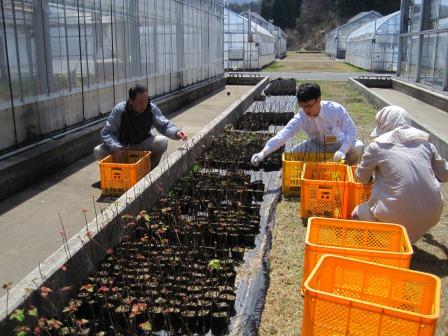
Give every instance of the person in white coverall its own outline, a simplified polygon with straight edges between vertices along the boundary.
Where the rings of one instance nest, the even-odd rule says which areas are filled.
[[[265,157],[278,149],[282,146],[299,131],[303,131],[308,135],[309,139],[295,146],[292,151],[297,152],[316,153],[321,152],[334,153],[333,160],[337,162],[344,160],[349,164],[354,164],[360,161],[364,146],[362,142],[356,139],[356,128],[349,114],[343,106],[335,102],[321,100],[321,91],[318,84],[310,83],[304,83],[299,86],[297,93],[297,99],[301,109],[288,123],[285,128],[276,135],[267,141],[262,151],[253,155],[251,161],[254,166],[257,166]]]
[[[396,106],[388,106],[379,111],[376,116],[376,126],[371,135],[376,138],[367,147],[355,174],[359,182],[366,184],[373,179],[372,193],[368,201],[355,208],[352,214],[353,219],[395,223],[403,225],[407,230],[410,239],[412,243],[416,242],[419,238],[439,221],[444,205],[439,182],[448,182],[448,163],[438,153],[434,145],[428,141],[429,137],[427,133],[412,127],[409,115],[403,108]]]

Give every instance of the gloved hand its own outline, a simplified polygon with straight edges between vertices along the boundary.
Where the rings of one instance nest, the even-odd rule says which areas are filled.
[[[258,153],[257,153],[252,156],[251,161],[252,165],[256,167],[258,166],[260,162],[264,160],[264,155],[263,151]]]
[[[344,160],[345,160],[345,153],[344,153],[340,151],[336,151],[333,157],[333,161],[336,162],[340,162]]]

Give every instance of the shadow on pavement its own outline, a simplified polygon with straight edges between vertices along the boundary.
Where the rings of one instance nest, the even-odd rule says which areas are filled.
[[[426,251],[414,245],[413,246],[414,252],[411,263],[410,268],[413,270],[431,273],[440,277],[444,277],[448,276],[448,258],[441,258]],[[438,247],[443,250],[446,256],[448,257],[448,251],[447,247],[443,245],[438,242],[429,234],[425,234],[425,235],[422,239],[427,243],[434,246]],[[430,239],[426,236],[431,236]]]

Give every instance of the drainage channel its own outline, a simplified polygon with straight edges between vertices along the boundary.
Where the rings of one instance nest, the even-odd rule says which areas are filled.
[[[268,282],[269,263],[267,257],[271,244],[275,208],[280,196],[281,149],[259,170],[250,166],[250,156],[262,147],[272,133],[265,132],[266,125],[278,123],[280,112],[269,118],[268,114],[258,113],[263,121],[256,130],[246,131],[236,123],[211,135],[213,140],[203,153],[154,207],[134,213],[122,214],[120,221],[122,240],[115,248],[104,251],[106,256],[85,279],[67,303],[62,294],[73,289],[49,282],[49,287],[39,287],[41,312],[28,305],[9,314],[10,328],[24,336],[36,332],[45,335],[248,335],[255,334],[259,324]],[[89,249],[84,255],[93,266],[97,258]],[[60,313],[57,317],[50,317],[56,311]],[[278,104],[283,98],[272,99]],[[61,302],[57,302],[57,295],[61,295]],[[107,246],[99,240],[97,244]]]

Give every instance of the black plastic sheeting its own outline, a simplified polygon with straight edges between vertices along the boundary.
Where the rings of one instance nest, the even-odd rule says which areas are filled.
[[[235,304],[235,309],[236,313],[231,319],[227,335],[257,335],[269,282],[269,273],[270,269],[269,254],[272,244],[272,233],[275,222],[275,211],[281,195],[281,171],[269,172],[259,171],[261,172],[252,172],[252,179],[257,180],[262,179],[265,185],[265,194],[260,211],[260,233],[257,235],[254,248],[246,251],[244,258],[244,263],[241,268],[237,277],[235,285],[238,289]]]
[[[282,96],[285,95],[295,95],[296,93],[296,80],[293,78],[277,78],[279,79],[272,80],[270,84],[266,90],[265,91],[266,94],[275,96],[278,95]]]
[[[244,262],[239,270],[235,284],[237,288],[235,304],[235,314],[230,319],[230,323],[226,335],[241,336],[257,335],[262,313],[269,284],[269,274],[270,270],[269,255],[272,245],[272,232],[274,228],[275,220],[275,210],[281,196],[281,171],[266,172],[262,171],[246,171],[252,175],[252,181],[261,179],[265,185],[265,194],[260,209],[260,233],[256,236],[254,248],[247,250],[244,256]],[[160,336],[167,336],[172,335],[165,331],[161,331],[153,334]],[[205,336],[214,336],[210,330]]]

